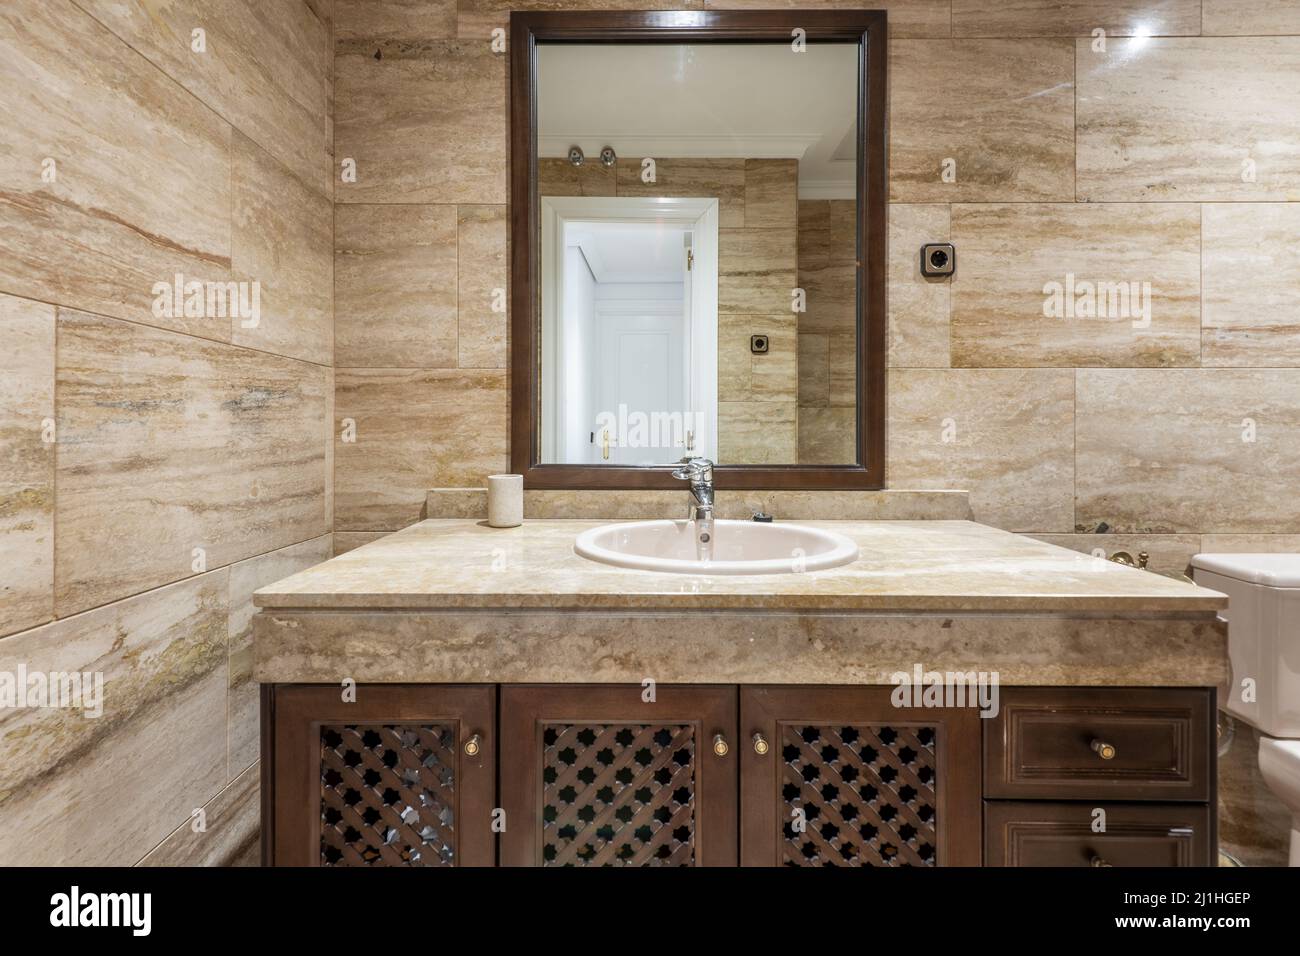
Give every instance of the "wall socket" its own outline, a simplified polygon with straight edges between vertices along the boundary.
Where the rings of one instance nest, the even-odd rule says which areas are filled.
[[[752,334],[750,340],[751,352],[755,354],[766,354],[769,350],[770,340],[766,334]]]
[[[921,247],[921,272],[924,277],[946,277],[954,274],[956,261],[955,247],[950,243],[927,243]]]

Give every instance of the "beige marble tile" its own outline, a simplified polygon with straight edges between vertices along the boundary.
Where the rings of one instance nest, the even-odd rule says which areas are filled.
[[[565,159],[555,158],[539,158],[537,173],[538,182],[537,189],[539,197],[556,196],[615,196],[617,191],[617,168],[607,167],[598,162],[587,162],[576,168]]]
[[[334,555],[329,534],[232,564],[229,569],[228,630],[227,780],[233,780],[256,762],[259,756],[260,699],[259,686],[252,679],[251,619],[256,610],[252,604],[252,595],[255,590],[329,559]]]
[[[1206,553],[1277,553],[1300,552],[1300,534],[1264,534],[1207,534],[1201,536],[1201,550]]]
[[[506,202],[506,115],[505,54],[494,54],[488,41],[390,41],[371,43],[359,40],[340,43],[335,62],[335,142],[338,161],[350,158],[356,161],[356,183],[336,183],[336,202],[501,203]]]
[[[801,200],[798,205],[797,262],[798,285],[805,293],[805,309],[799,316],[799,332],[817,334],[851,331],[856,325],[856,205],[853,201],[835,200]]]
[[[339,204],[334,211],[335,300],[335,364],[342,367],[455,367],[457,363],[457,215],[455,206],[426,205]]]
[[[766,402],[793,402],[797,401],[798,379],[796,318],[793,314],[768,316],[723,314],[718,316],[718,399],[723,402],[761,401]],[[767,336],[769,349],[766,354],[754,354],[751,348],[752,335]]]
[[[177,273],[196,281],[227,280],[230,266],[230,126],[67,0],[12,0],[0,7],[0,111],[6,118],[5,148],[0,151],[0,177],[7,201],[0,205],[0,289],[19,295],[228,340],[229,323],[220,319],[153,316],[154,283],[172,283]]]
[[[828,407],[830,400],[830,335],[826,333],[810,333],[800,332],[797,337],[798,383],[798,403],[801,409],[815,407]]]
[[[898,520],[970,520],[969,504],[965,492],[943,490],[803,491],[730,491],[723,489],[716,492],[715,503],[717,517],[747,519],[758,511],[789,519]],[[651,490],[524,490],[525,519],[604,519],[673,518],[683,513],[681,491]],[[487,518],[486,490],[479,488],[431,488],[426,497],[426,511],[430,518]],[[357,537],[358,545],[382,537],[383,533],[341,533]]]
[[[0,568],[4,569],[0,584],[0,636],[44,623],[53,617],[53,572],[55,447],[46,425],[54,421],[55,310],[53,306],[0,294],[0,379],[5,384],[0,391]]]
[[[336,532],[332,535],[333,543],[333,557],[343,554],[383,537],[390,532]],[[486,497],[484,492],[483,515],[486,516]]]
[[[651,184],[642,180],[642,157],[624,157],[617,166],[617,194],[621,196],[642,197],[713,197],[719,200],[719,229],[736,229],[745,225],[745,159],[683,159],[667,157],[655,157],[655,180]]]
[[[856,200],[798,200],[798,242],[800,259],[821,264],[853,265],[856,261]]]
[[[889,364],[894,367],[948,367],[950,363],[949,323],[951,278],[928,278],[921,275],[921,248],[925,243],[949,241],[951,236],[950,206],[941,204],[895,204],[888,206],[889,226],[889,253],[887,279],[889,330]],[[964,248],[959,260],[964,265]]]
[[[335,492],[334,479],[335,417],[334,413],[335,393],[335,371],[332,367],[325,369],[325,414],[323,424],[323,435],[325,475],[325,517],[324,528],[327,532],[334,527],[334,510]]]
[[[789,229],[724,229],[719,230],[718,310],[722,313],[773,315],[791,311],[794,290],[797,284],[797,264],[796,233]]]
[[[526,11],[610,10],[701,9],[701,0],[583,0],[581,7],[574,7],[572,0],[457,0],[459,38],[466,40],[489,40],[493,29],[507,27],[510,10]]]
[[[1300,501],[1295,494],[1295,476],[1300,473],[1300,369],[1235,369],[1131,370],[1079,370],[1078,374],[1076,430],[1077,457],[1076,514],[1077,530],[1088,532],[1104,521],[1114,532],[1153,533],[1300,532]]]
[[[1078,199],[1088,201],[1156,200],[1161,201],[1280,201],[1300,199],[1300,139],[1295,136],[1294,104],[1300,99],[1300,37],[1251,37],[1243,38],[1159,38],[1109,41],[1106,53],[1093,53],[1088,40],[1077,40],[1078,70],[1077,137]]]
[[[748,228],[776,228],[795,229],[797,216],[798,160],[782,160],[746,159],[744,165],[744,225]]]
[[[252,0],[188,0],[184,3],[149,0],[74,0],[82,8],[201,101],[264,148],[317,191],[328,197],[331,189],[330,110],[332,52],[330,33],[305,3]],[[192,49],[192,32],[196,27],[205,30],[205,51],[200,53]]]
[[[260,866],[260,767],[252,766],[239,775],[226,787],[204,805],[205,831],[196,833],[191,822],[183,823],[136,865],[149,867],[210,866]]]
[[[0,792],[0,841],[7,863],[30,865],[132,865],[224,786],[225,774],[227,572],[222,569],[0,640],[0,671],[15,673],[20,664],[32,673],[77,672],[102,674],[102,716],[90,717],[83,708],[7,708],[0,711],[0,762],[6,769]],[[105,555],[104,538],[97,548]]]
[[[719,401],[718,406],[718,462],[725,464],[789,464],[797,462],[797,422],[798,410],[795,402],[759,402],[755,401],[729,402]]]
[[[910,672],[918,660],[934,671],[997,672],[1004,686],[1213,686],[1227,677],[1225,632],[1211,620],[1104,617],[1079,619],[1057,614],[856,615],[774,614],[757,619],[751,610],[730,613],[711,609],[701,614],[621,612],[426,613],[277,611],[273,616],[259,615],[256,626],[257,676],[268,682],[336,682],[345,674],[360,681],[635,683],[651,673],[664,683],[888,685],[891,673]],[[682,640],[683,625],[696,627],[691,640]],[[1169,580],[1147,572],[1127,571],[1153,580]]]
[[[1202,0],[1202,34],[1206,36],[1217,35],[1300,35],[1300,0]]]
[[[58,411],[55,608],[61,616],[324,533],[326,476],[324,432],[326,370],[298,361],[82,313],[59,310],[56,395]]]
[[[337,0],[306,0],[307,5],[320,22],[332,31],[334,24],[334,14]],[[345,0],[339,0],[340,5]]]
[[[856,409],[843,407],[809,408],[801,407],[799,411],[798,432],[798,464],[848,464],[857,462],[856,435]]]
[[[368,41],[445,39],[455,37],[457,28],[457,0],[336,0],[334,35],[337,42],[360,40]]]
[[[890,44],[890,196],[894,202],[1074,201],[1074,49],[1067,39],[991,40],[899,41]],[[944,182],[945,163],[955,162],[955,180]]]
[[[958,268],[951,285],[951,358],[956,366],[1138,366],[1197,365],[1200,358],[1200,224],[1198,207],[1192,204],[975,204],[953,208],[952,235],[958,250]]]
[[[736,9],[784,9],[791,8],[826,9],[860,9],[885,10],[888,15],[888,28],[890,37],[946,37],[950,36],[948,0],[873,0],[868,5],[859,0],[739,0],[704,0],[704,8],[717,10]],[[695,7],[698,2],[689,2],[678,6]]]
[[[1300,366],[1300,307],[1294,291],[1300,286],[1300,260],[1294,243],[1300,234],[1300,203],[1223,203],[1202,206],[1202,361],[1204,365],[1261,366]]]
[[[855,332],[834,332],[829,335],[829,404],[834,407],[844,407],[853,408],[856,416],[857,394],[857,338]]]
[[[1292,817],[1287,808],[1265,783],[1260,773],[1258,759],[1260,732],[1220,711],[1218,715],[1220,728],[1219,745],[1227,750],[1219,755],[1217,779],[1219,848],[1246,866],[1287,866]]]
[[[508,312],[507,209],[502,205],[462,205],[457,208],[457,226],[459,318],[459,366],[463,368],[506,368],[508,364],[507,350]]]
[[[336,422],[354,421],[356,441],[336,443],[336,529],[347,531],[396,530],[420,519],[427,489],[431,487],[481,485],[489,474],[500,473],[507,468],[507,376],[503,370],[339,370],[336,374]]]
[[[1103,29],[1107,37],[1128,36],[1198,35],[1201,31],[1201,0],[952,0],[952,29],[954,37],[1018,37],[1091,36],[1095,29]]]
[[[231,318],[231,340],[237,344],[326,365],[333,359],[333,206],[329,199],[313,190],[253,142],[236,131],[233,140],[233,164],[232,279],[258,283],[260,288],[260,315],[255,319]]]
[[[890,487],[940,487],[969,489],[975,520],[1013,531],[1066,532],[1073,528],[1073,448],[1074,371],[1065,369],[1001,370],[939,370],[901,369],[891,370],[887,472]]]
[[[845,535],[859,547],[856,561],[826,570],[764,575],[759,589],[753,576],[635,572],[587,559],[574,552],[574,538],[608,519],[579,520],[526,520],[522,526],[501,530],[474,519],[425,520],[352,552],[257,591],[253,601],[262,610],[306,609],[335,612],[347,609],[448,611],[454,609],[498,612],[526,608],[566,609],[576,619],[579,611],[665,610],[671,613],[731,609],[757,610],[819,613],[834,611],[1002,613],[1034,611],[1063,616],[1082,614],[1096,621],[1095,612],[1149,615],[1170,611],[1209,625],[1228,602],[1224,594],[1160,575],[1128,568],[969,521],[811,519],[813,526]],[[732,493],[732,503],[771,502],[779,493]],[[865,502],[888,500],[878,494],[862,496]],[[261,639],[257,615],[254,626],[255,647]],[[749,645],[733,649],[743,655],[753,648]]]
[[[1154,572],[1166,574],[1183,574],[1187,569],[1192,556],[1202,550],[1200,536],[1193,534],[1175,535],[1079,534],[1034,534],[1036,539],[1072,550],[1107,558],[1119,551],[1126,551],[1136,560],[1141,552],[1148,553],[1148,568]]]

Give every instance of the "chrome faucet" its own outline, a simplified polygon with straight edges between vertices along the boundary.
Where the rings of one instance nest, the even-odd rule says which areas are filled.
[[[674,478],[689,481],[692,498],[689,505],[688,519],[695,522],[698,555],[701,560],[711,560],[713,551],[714,511],[713,464],[709,459],[700,457],[686,457],[672,473]]]

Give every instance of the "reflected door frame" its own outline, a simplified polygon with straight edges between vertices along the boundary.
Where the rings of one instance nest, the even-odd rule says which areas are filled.
[[[541,369],[559,369],[564,346],[562,321],[565,227],[569,222],[658,223],[691,229],[694,259],[685,284],[684,300],[689,311],[688,319],[690,352],[688,379],[689,406],[705,418],[707,437],[692,453],[716,459],[719,226],[719,200],[714,197],[686,198],[650,197],[541,197]],[[564,390],[557,374],[540,376],[544,415],[541,431],[541,462],[559,465],[558,440],[564,426],[566,410]]]

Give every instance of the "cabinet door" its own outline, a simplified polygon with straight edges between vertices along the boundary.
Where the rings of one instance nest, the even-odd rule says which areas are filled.
[[[299,866],[493,866],[494,859],[492,823],[495,759],[495,688],[490,685],[358,685],[355,702],[344,702],[341,687],[293,685],[267,689],[263,696],[264,744],[271,745],[264,772],[264,821],[271,820],[271,832],[263,836],[272,864]]]
[[[1113,804],[988,801],[985,806],[986,832],[986,860],[990,866],[1108,867],[1113,866],[1170,867],[1212,865],[1213,849],[1211,812],[1208,805],[1182,804]],[[1094,832],[1097,808],[1106,812],[1104,832]]]
[[[740,729],[742,865],[751,866],[889,866],[980,865],[980,719],[975,708],[898,708],[890,700],[891,687],[785,687],[742,687]]]
[[[644,866],[735,865],[737,856],[736,688],[707,686],[657,686],[654,701],[645,702],[639,685],[512,685],[501,688],[501,797],[507,826],[499,841],[502,866]]]

